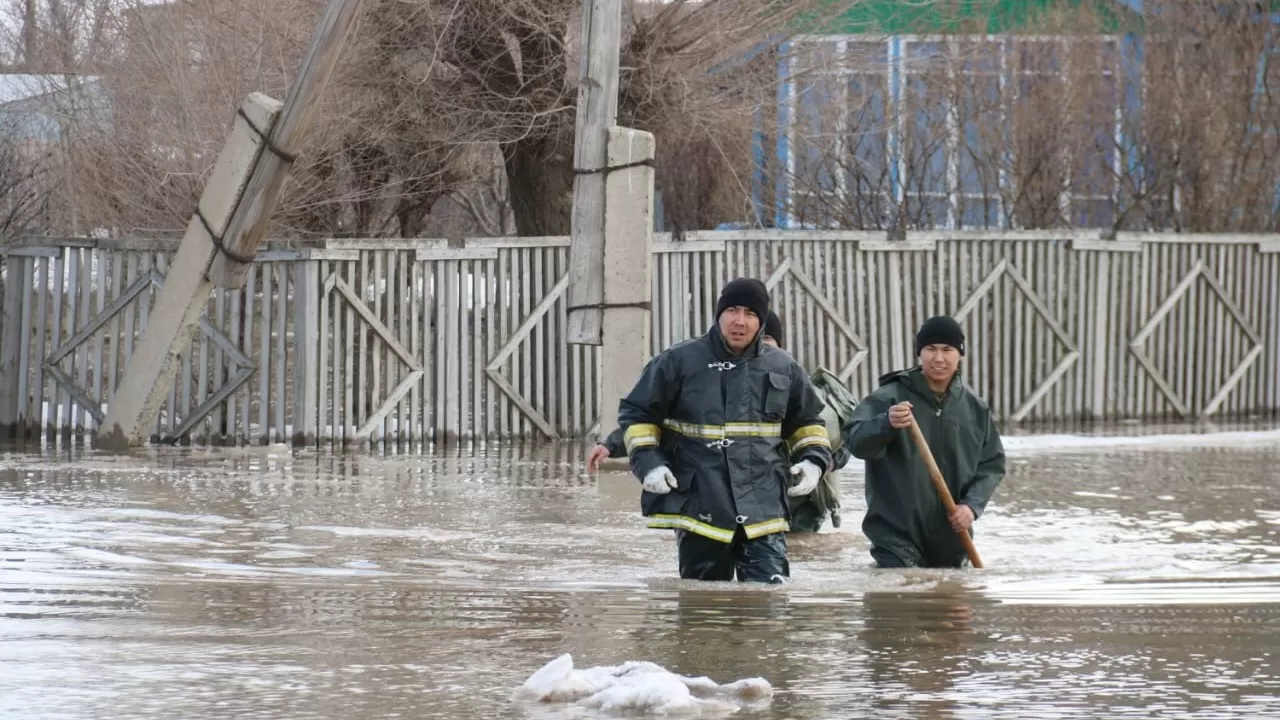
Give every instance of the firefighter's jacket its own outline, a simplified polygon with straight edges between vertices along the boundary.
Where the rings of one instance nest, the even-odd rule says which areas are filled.
[[[822,414],[824,405],[806,373],[790,355],[756,340],[741,356],[731,355],[716,325],[703,336],[676,344],[648,362],[633,390],[620,402],[619,417],[633,474],[639,479],[658,466],[668,465],[679,485],[667,495],[642,491],[641,508],[649,527],[681,529],[729,544],[740,525],[748,539],[789,530],[787,487],[794,482],[789,466],[807,459],[824,471],[830,467],[831,450]]]

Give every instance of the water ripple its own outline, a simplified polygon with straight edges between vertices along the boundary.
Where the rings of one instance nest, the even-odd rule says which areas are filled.
[[[1031,452],[1027,440],[977,531],[985,571],[873,571],[857,522],[862,510],[860,472],[845,473],[846,523],[838,532],[790,539],[794,583],[772,588],[679,582],[670,534],[645,530],[637,513],[636,482],[621,472],[584,476],[575,444],[450,456],[331,455],[274,449],[155,449],[129,456],[7,454],[0,472],[0,714],[33,719],[142,718],[590,717],[549,708],[517,708],[509,691],[551,658],[570,651],[580,667],[649,659],[677,672],[725,681],[762,674],[778,691],[771,705],[742,717],[1151,717],[1250,718],[1280,715],[1280,677],[1274,641],[1280,624],[1280,491],[1273,478],[1280,452],[1273,447],[1146,452],[1123,446]]]

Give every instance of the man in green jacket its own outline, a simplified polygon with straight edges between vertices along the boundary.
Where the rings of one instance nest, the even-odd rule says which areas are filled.
[[[929,318],[917,333],[915,345],[919,366],[881,376],[880,386],[860,403],[842,432],[846,449],[866,463],[865,491],[867,508],[862,527],[871,544],[871,554],[879,567],[963,567],[968,559],[957,532],[972,532],[972,525],[980,516],[1005,474],[1005,453],[989,407],[962,382],[958,371],[965,349],[965,337],[958,323],[948,315]],[[949,515],[907,430],[914,421],[919,425],[957,506],[954,513]]]

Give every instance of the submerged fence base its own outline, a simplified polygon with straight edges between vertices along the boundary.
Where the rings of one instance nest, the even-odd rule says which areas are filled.
[[[953,313],[966,327],[969,349],[962,372],[1005,424],[1100,420],[1241,419],[1280,411],[1280,236],[1124,235],[1109,241],[1071,233],[926,233],[891,242],[878,233],[786,231],[693,233],[680,242],[658,235],[653,247],[650,346],[633,349],[644,356],[707,330],[721,284],[741,274],[765,279],[786,325],[788,348],[807,369],[823,366],[837,373],[858,396],[874,389],[879,374],[910,365],[914,328],[930,314]],[[433,240],[331,240],[305,245],[273,245],[259,253],[243,290],[215,291],[157,421],[153,440],[236,444],[362,442],[448,443],[473,439],[573,437],[596,433],[602,404],[618,398],[598,398],[598,349],[566,343],[567,238],[503,238],[450,243]],[[0,333],[0,427],[6,436],[95,432],[146,322],[177,243],[152,240],[52,240],[41,237],[7,248]]]

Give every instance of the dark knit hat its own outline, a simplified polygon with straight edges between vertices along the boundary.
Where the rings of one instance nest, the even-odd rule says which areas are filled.
[[[754,278],[737,278],[725,285],[720,295],[716,308],[716,320],[728,307],[743,306],[752,310],[763,324],[769,312],[769,293],[763,282]]]
[[[950,316],[943,315],[931,317],[924,322],[917,333],[915,343],[915,350],[917,357],[923,348],[929,345],[937,344],[948,345],[956,348],[963,356],[965,352],[965,336],[959,324]]]
[[[780,348],[784,346],[784,331],[781,319],[772,309],[768,314],[767,318],[764,324],[764,334],[772,338]]]

